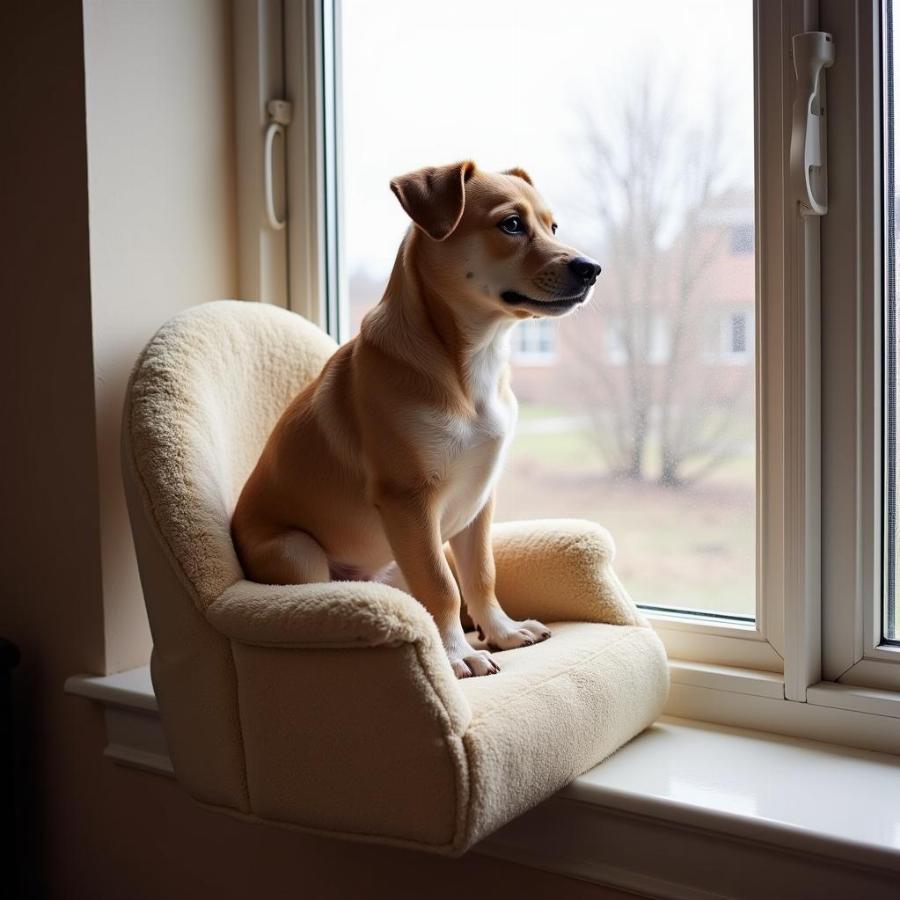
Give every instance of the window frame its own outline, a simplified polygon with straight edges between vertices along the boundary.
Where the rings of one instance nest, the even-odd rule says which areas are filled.
[[[843,684],[900,690],[900,648],[882,641],[883,571],[883,457],[882,434],[883,396],[883,289],[882,204],[876,199],[883,196],[880,2],[861,3],[857,21],[835,0],[826,5],[835,29],[854,35],[855,63],[835,73],[833,88],[842,92],[842,120],[858,122],[858,140],[849,141],[848,129],[834,129],[828,139],[847,161],[844,171],[836,173],[843,181],[845,213],[823,223],[830,250],[823,264],[823,312],[834,320],[834,329],[823,344],[823,365],[846,389],[827,391],[824,401],[833,421],[859,423],[850,436],[831,433],[822,450],[827,474],[823,492],[830,517],[826,519],[823,614],[823,674],[830,680]],[[847,295],[855,297],[853,318],[846,317]],[[852,459],[853,478],[843,477],[848,459]]]
[[[817,519],[817,499],[807,479],[814,460],[808,459],[807,432],[815,430],[815,411],[795,408],[807,395],[818,393],[818,383],[808,384],[805,328],[790,327],[791,304],[786,301],[787,293],[799,283],[785,246],[795,214],[783,186],[789,183],[788,154],[793,77],[789,60],[790,36],[812,27],[808,6],[795,0],[764,4],[756,0],[754,7],[756,185],[755,189],[756,299],[754,314],[756,369],[757,512],[756,621],[752,624],[707,619],[670,612],[653,612],[649,615],[670,656],[680,660],[788,674],[791,666],[785,659],[785,631],[792,632],[799,653],[809,655],[808,643],[796,634],[800,627],[791,623],[806,619],[809,594],[805,581],[817,563],[808,557],[805,525]],[[804,385],[804,394],[791,405],[782,394],[781,386],[789,382]],[[786,519],[802,526],[792,534],[783,527]],[[794,452],[793,466],[784,465],[788,454]]]
[[[325,127],[326,99],[329,89],[327,68],[323,67],[324,47],[331,41],[336,45],[335,57],[339,59],[340,0],[285,0],[285,60],[307,60],[297,65],[292,77],[290,62],[287,69],[287,85],[297,110],[306,107],[316,115],[296,116],[289,139],[289,192],[292,219],[298,210],[306,221],[315,216],[321,230],[325,228],[326,214],[340,189],[339,178],[331,186],[331,201],[323,184],[326,150],[321,132]],[[757,604],[756,621],[752,624],[667,611],[648,611],[651,619],[672,657],[779,672],[783,669],[781,617],[783,590],[773,581]],[[769,191],[759,190],[760,123],[773,118],[757,104],[757,224],[764,207],[780,217],[784,201],[780,192],[781,170],[771,181]],[[304,284],[306,296],[324,296],[326,277],[321,271],[328,263],[322,246],[302,254],[302,266],[291,265],[313,273],[318,265],[319,277],[308,287]],[[292,279],[291,306],[340,338],[345,332],[327,325],[336,318],[324,308],[324,302],[299,304],[292,298],[304,295],[303,291],[294,291]],[[754,21],[780,30],[780,17],[765,12],[780,5],[754,3]],[[758,507],[761,511],[762,481],[780,483],[780,472],[762,471],[758,451],[757,476]],[[781,127],[767,141],[781,163]],[[303,190],[300,203],[295,202],[294,166],[300,171]],[[760,84],[760,66],[757,62],[755,93],[757,98],[774,96]],[[757,297],[767,275],[757,252]],[[771,294],[780,294],[783,285],[777,277],[769,279],[765,289]],[[766,317],[759,311],[751,318],[757,330],[756,347],[760,347],[759,330]],[[314,190],[311,159],[317,160],[318,190]],[[755,40],[758,61],[766,41]],[[758,435],[765,430],[777,435],[781,429],[762,427],[761,419]],[[295,227],[292,231],[307,235],[314,229]],[[803,0],[786,0],[789,6],[800,8]],[[757,560],[758,595],[763,593]],[[776,80],[780,86],[781,66],[778,60]],[[757,365],[757,379],[768,380]],[[299,136],[294,126],[300,124],[306,130]],[[764,62],[772,69],[773,63],[767,55]],[[757,557],[765,555],[757,543]],[[332,114],[340,115],[332,103]],[[774,508],[770,501],[765,508]]]
[[[294,107],[294,120],[288,132],[286,157],[288,172],[287,178],[289,269],[289,308],[312,320],[339,341],[348,332],[348,320],[343,260],[343,225],[340,213],[343,199],[342,165],[339,150],[341,138],[340,79],[341,54],[340,41],[340,4],[335,0],[282,0],[284,30],[285,90]]]
[[[265,301],[283,307],[289,306],[289,256],[295,249],[288,246],[289,227],[277,232],[270,227],[265,216],[264,167],[264,138],[268,123],[268,100],[286,97],[284,39],[284,20],[281,0],[237,0],[233,6],[235,125],[235,163],[238,175],[236,182],[238,287],[240,298]],[[297,131],[296,121],[286,132],[280,160],[285,165],[288,143]]]
[[[880,646],[880,618],[875,611],[876,583],[880,581],[880,444],[874,431],[880,415],[880,373],[865,360],[881,359],[876,305],[880,297],[880,212],[874,199],[879,196],[876,47],[880,0],[840,1],[754,0],[757,299],[751,318],[757,363],[757,615],[754,624],[654,610],[647,611],[672,660],[673,689],[669,713],[850,743],[863,715],[868,730],[886,729],[884,740],[900,748],[900,648]],[[340,0],[284,0],[286,87],[296,109],[289,135],[290,306],[341,338],[340,298],[328,285],[344,287],[341,276],[339,64]],[[804,30],[832,31],[840,63],[827,72],[829,104],[841,110],[828,129],[832,210],[810,229],[800,222],[788,190],[793,73],[790,38]],[[821,263],[821,335],[816,233],[820,230],[824,252]],[[853,228],[846,228],[847,208],[854,209]],[[854,309],[847,314],[846,296],[855,297]],[[842,430],[836,423],[849,421],[857,427]],[[849,458],[854,475],[845,478]],[[863,127],[846,129],[849,120]]]

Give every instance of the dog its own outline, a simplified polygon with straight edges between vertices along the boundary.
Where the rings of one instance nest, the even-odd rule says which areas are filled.
[[[454,673],[459,678],[495,674],[500,668],[491,652],[534,644],[550,637],[550,629],[536,620],[515,621],[504,612],[495,595],[495,573],[490,534],[496,485],[517,418],[517,403],[509,384],[510,328],[526,318],[565,315],[589,299],[601,266],[557,239],[555,220],[525,170],[485,173],[469,161],[414,171],[389,184],[412,223],[402,241],[382,301],[365,316],[359,334],[336,351],[317,378],[291,404],[276,425],[239,498],[232,521],[233,538],[246,576],[261,583],[297,584],[344,580],[376,580],[404,588],[425,606],[434,619]],[[475,649],[467,640],[461,621],[461,600],[488,649]],[[457,576],[443,550],[448,541]]]

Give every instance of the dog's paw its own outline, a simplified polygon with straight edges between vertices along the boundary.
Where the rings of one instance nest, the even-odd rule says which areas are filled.
[[[500,666],[492,657],[488,651],[470,650],[465,657],[450,658],[451,668],[458,679],[496,674],[500,672]]]
[[[478,635],[487,645],[490,650],[506,650],[536,644],[548,639],[551,635],[551,630],[537,620],[530,620],[517,621],[503,614],[493,616],[482,624],[477,624]]]

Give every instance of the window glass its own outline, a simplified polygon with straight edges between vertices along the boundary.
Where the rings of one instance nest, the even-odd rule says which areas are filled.
[[[571,317],[522,325],[513,341],[512,384],[520,402],[520,420],[497,497],[496,518],[587,517],[609,527],[618,545],[618,571],[636,600],[645,605],[747,617],[755,616],[756,531],[754,158],[752,0],[651,0],[628,4],[613,0],[477,0],[458,0],[452,6],[411,0],[342,0],[342,29],[346,257],[353,330],[369,307],[379,301],[408,221],[387,186],[392,176],[421,167],[472,157],[483,169],[525,168],[553,209],[563,240],[602,262],[594,301]]]

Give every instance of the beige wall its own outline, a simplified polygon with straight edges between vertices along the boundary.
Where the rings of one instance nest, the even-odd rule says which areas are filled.
[[[184,306],[233,292],[235,274],[229,10],[225,3],[177,0],[43,3],[11,0],[0,5],[0,297],[3,303],[0,453],[0,634],[18,644],[24,659],[15,674],[18,838],[26,896],[89,900],[409,897],[450,898],[485,889],[492,896],[595,898],[620,896],[585,884],[474,856],[455,862],[384,849],[340,844],[246,824],[201,810],[171,780],[115,766],[101,755],[106,740],[102,713],[94,704],[62,694],[63,679],[76,672],[114,670],[145,659],[147,639],[118,482],[118,418],[124,379],[138,349],[162,320]]]
[[[84,30],[91,272],[97,430],[100,484],[106,672],[112,672],[148,662],[150,642],[131,543],[118,466],[120,416],[125,382],[136,355],[158,326],[181,309],[205,301],[237,294],[230,10],[227,0],[87,0],[84,5]]]

